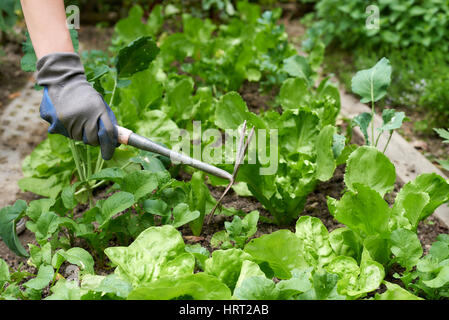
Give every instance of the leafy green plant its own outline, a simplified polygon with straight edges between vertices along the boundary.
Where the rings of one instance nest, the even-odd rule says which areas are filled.
[[[448,201],[449,185],[442,177],[435,174],[421,174],[416,179],[405,184],[396,196],[395,202],[391,208],[383,198],[387,192],[393,190],[396,176],[394,166],[383,154],[373,147],[367,146],[358,148],[348,158],[344,179],[347,189],[340,200],[328,197],[328,206],[331,214],[341,223],[345,224],[354,235],[355,239],[367,249],[375,260],[383,264],[388,268],[397,260],[409,267],[422,255],[422,249],[416,233],[419,222],[424,220],[428,217],[442,204]]]
[[[314,29],[325,37],[327,43],[333,40],[340,43],[344,48],[353,47],[357,45],[365,46],[368,41],[372,46],[389,45],[395,48],[406,48],[416,43],[427,48],[441,45],[446,41],[448,36],[447,32],[448,21],[442,18],[449,13],[449,5],[436,0],[427,1],[415,0],[403,2],[399,4],[387,1],[379,1],[376,5],[380,11],[379,22],[380,28],[366,28],[366,21],[373,12],[367,11],[367,4],[362,0],[351,0],[342,4],[336,0],[319,0],[315,7],[315,11],[311,14],[315,21],[312,25]]]
[[[432,245],[428,254],[415,261],[416,270],[412,271],[408,270],[400,277],[408,289],[412,290],[416,294],[423,294],[426,298],[434,300],[448,298],[449,296],[449,269],[448,265],[449,261],[449,236],[446,234],[440,234]]]
[[[225,222],[225,230],[220,231],[214,234],[211,240],[211,245],[218,248],[225,249],[230,248],[234,246],[238,248],[243,248],[249,238],[255,234],[257,230],[257,225],[259,218],[259,211],[253,211],[249,213],[242,219],[238,216],[234,216],[232,222]]]
[[[353,119],[353,126],[359,126],[365,138],[366,144],[377,147],[379,139],[383,132],[389,132],[389,138],[383,150],[384,154],[392,137],[393,131],[400,128],[405,118],[404,112],[397,112],[393,109],[384,109],[382,115],[383,125],[377,129],[379,132],[376,139],[374,127],[375,102],[383,98],[387,93],[387,89],[390,84],[391,78],[391,67],[388,59],[382,58],[375,66],[370,69],[359,71],[352,79],[352,91],[362,97],[361,102],[364,103],[371,102],[371,113],[362,113]],[[368,133],[368,128],[371,124],[371,142]]]

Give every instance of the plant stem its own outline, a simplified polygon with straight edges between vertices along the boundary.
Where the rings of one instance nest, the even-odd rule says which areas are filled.
[[[383,151],[384,154],[386,150],[392,137],[393,131],[392,129],[390,132],[390,133],[389,137]]]
[[[382,133],[381,131],[377,137],[375,144],[375,147],[377,147],[378,143],[379,140],[381,135],[382,135]]]
[[[375,114],[374,107],[374,98],[372,98],[372,109],[371,114],[372,116],[371,121],[372,121],[371,125],[372,133],[372,143],[373,147],[375,145],[374,138],[374,118]]]
[[[85,181],[85,178],[82,170],[79,156],[78,151],[76,148],[75,142],[73,140],[69,139],[69,146],[72,152],[73,157],[75,162],[76,168],[77,169],[80,181]]]
[[[101,181],[95,184],[91,187],[89,188],[92,190],[102,185],[103,183],[107,181],[108,180],[101,180]],[[85,186],[74,193],[74,195],[79,195],[79,194],[88,190]],[[131,162],[127,162],[126,164],[119,168],[123,169],[127,167],[129,165],[133,163]]]
[[[101,152],[99,152],[97,159],[95,170],[94,174],[95,173],[99,172],[102,168],[104,164],[104,160],[101,156]],[[110,100],[108,105],[112,108],[113,103],[116,92],[117,86],[117,79],[115,79],[114,85]]]
[[[87,169],[87,177],[90,177],[92,175],[92,171],[91,154],[91,148],[88,144],[86,149],[87,151]]]

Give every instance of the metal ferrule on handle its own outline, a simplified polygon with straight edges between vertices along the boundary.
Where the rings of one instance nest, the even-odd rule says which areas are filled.
[[[187,156],[164,147],[154,142],[149,139],[134,133],[130,130],[119,126],[117,126],[118,134],[118,139],[119,143],[129,145],[135,147],[139,149],[148,151],[152,152],[168,157],[173,161],[177,161],[213,175],[219,177],[233,181],[233,175],[226,171],[216,167],[193,158]]]

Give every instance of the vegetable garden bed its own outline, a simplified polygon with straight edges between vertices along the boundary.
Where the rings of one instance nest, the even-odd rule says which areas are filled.
[[[244,120],[258,129],[277,129],[279,166],[274,175],[259,175],[259,169],[268,168],[259,158],[241,167],[237,186],[224,198],[223,205],[208,225],[206,218],[223,189],[223,181],[172,163],[167,158],[121,146],[111,161],[103,162],[96,149],[51,134],[23,163],[24,178],[19,182],[20,188],[41,195],[41,199],[27,203],[20,200],[0,211],[1,236],[10,249],[25,258],[8,255],[0,261],[0,297],[26,299],[284,299],[440,299],[448,296],[447,262],[449,258],[449,230],[431,216],[435,209],[449,200],[449,183],[437,174],[424,174],[405,185],[398,185],[394,166],[378,146],[370,124],[373,114],[361,114],[348,124],[337,120],[340,109],[339,91],[327,78],[315,86],[324,48],[317,42],[307,48],[307,57],[299,56],[278,21],[281,13],[277,10],[262,12],[258,5],[238,2],[236,17],[220,23],[170,11],[159,5],[154,8],[146,24],[142,22],[143,10],[136,5],[115,27],[110,54],[100,51],[82,54],[88,78],[110,105],[122,125],[172,147],[170,134],[181,128],[194,135],[193,120],[201,120],[203,128],[237,129]],[[390,61],[382,59],[372,69],[360,71],[353,79],[353,91],[372,106],[386,95],[391,73]],[[401,126],[404,114],[391,109],[384,109],[381,131],[388,135]],[[15,225],[23,216],[28,219],[24,240],[28,246],[23,248],[15,232]],[[167,22],[183,32],[162,32]],[[364,138],[351,135],[355,125],[363,131]],[[28,51],[24,61],[33,61],[33,52]],[[231,170],[233,164],[221,164],[222,169]],[[203,141],[208,147],[217,141]]]

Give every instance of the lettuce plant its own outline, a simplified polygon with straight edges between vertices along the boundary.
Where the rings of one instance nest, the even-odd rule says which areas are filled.
[[[374,259],[388,267],[396,260],[410,269],[423,253],[416,233],[419,222],[424,220],[428,217],[441,205],[449,200],[449,185],[442,177],[435,174],[421,174],[416,179],[405,184],[397,194],[394,204],[390,207],[384,199],[385,194],[393,189],[396,178],[394,166],[389,159],[374,147],[365,146],[359,148],[352,152],[348,159],[344,179],[347,189],[339,201],[329,196],[328,205],[330,212],[339,222],[344,224],[353,233],[351,242],[358,242],[366,248]]]

